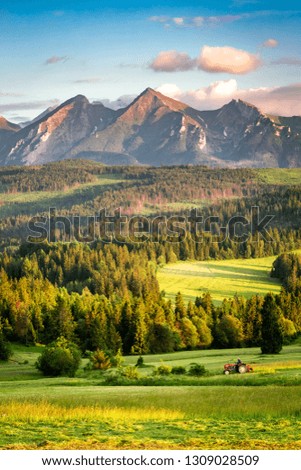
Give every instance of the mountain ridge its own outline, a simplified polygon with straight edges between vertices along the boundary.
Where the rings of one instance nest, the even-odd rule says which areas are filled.
[[[151,88],[147,88],[126,107],[115,110],[105,106],[100,102],[92,103],[83,95],[76,95],[55,108],[45,112],[22,128],[9,122],[4,118],[0,119],[0,165],[18,164],[25,165],[45,163],[70,158],[87,158],[114,165],[149,165],[153,166],[191,164],[203,164],[211,166],[282,167],[301,167],[301,117],[297,116],[290,117],[272,116],[262,113],[259,108],[242,100],[232,100],[217,110],[201,111],[193,108],[186,104],[168,97]]]

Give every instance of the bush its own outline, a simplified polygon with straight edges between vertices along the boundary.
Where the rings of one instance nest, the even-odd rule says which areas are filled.
[[[170,366],[163,364],[162,364],[156,368],[154,372],[154,376],[155,375],[165,376],[170,375],[172,368]]]
[[[197,363],[193,363],[190,367],[188,373],[189,375],[194,376],[201,377],[199,376],[204,376],[208,374],[208,372],[205,367],[206,366]]]
[[[144,360],[142,356],[138,356],[140,357],[138,358],[136,363],[136,367],[143,367],[144,365]]]
[[[121,368],[124,361],[124,359],[122,355],[121,349],[119,349],[116,354],[112,359],[111,357],[111,363],[113,367]]]
[[[121,375],[120,371],[111,371],[106,375],[105,376],[105,384],[108,385],[123,385],[123,381],[124,381],[123,377]]]
[[[178,375],[184,375],[186,372],[186,368],[182,366],[173,366],[171,370],[171,374]]]
[[[91,354],[90,359],[92,369],[97,370],[106,370],[112,367],[110,359],[107,354],[103,351],[98,349],[98,350]]]
[[[4,336],[0,331],[0,360],[4,361],[8,361],[9,359],[12,355],[12,351],[10,343],[4,339],[6,338]]]
[[[123,377],[125,377],[128,379],[135,379],[135,380],[140,378],[140,375],[135,366],[127,366],[127,367],[123,369],[121,373]]]
[[[80,364],[81,358],[81,353],[77,346],[73,343],[67,341],[64,337],[60,337],[54,342],[46,346],[40,357],[37,360],[36,366],[45,376],[66,376],[73,377]]]

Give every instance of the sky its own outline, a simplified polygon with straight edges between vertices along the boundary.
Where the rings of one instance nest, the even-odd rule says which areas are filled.
[[[105,100],[106,105],[116,107],[116,101],[120,96],[125,104],[149,86],[198,109],[216,109],[232,99],[242,99],[256,105],[266,114],[301,115],[301,5],[299,1],[217,0],[206,1],[148,0],[143,1],[73,0],[8,1],[2,0],[0,4],[0,114],[14,122],[21,122],[33,118],[50,106],[54,106],[78,94],[83,94],[91,101]]]

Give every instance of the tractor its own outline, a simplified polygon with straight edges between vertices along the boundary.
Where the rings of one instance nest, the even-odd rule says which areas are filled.
[[[253,368],[249,365],[242,363],[236,364],[238,363],[228,363],[224,365],[224,371],[223,371],[225,375],[229,375],[231,373],[238,373],[242,374],[252,372],[253,370]]]

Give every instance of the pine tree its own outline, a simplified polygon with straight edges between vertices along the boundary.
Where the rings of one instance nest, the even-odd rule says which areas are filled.
[[[265,297],[261,312],[262,316],[262,324],[261,331],[262,341],[261,350],[263,354],[275,354],[279,353],[282,349],[283,339],[283,331],[281,321],[281,310],[277,305],[274,296],[271,294],[267,294]]]
[[[179,291],[176,295],[175,300],[175,315],[177,322],[187,316],[185,315],[187,314],[185,304],[181,293]]]

